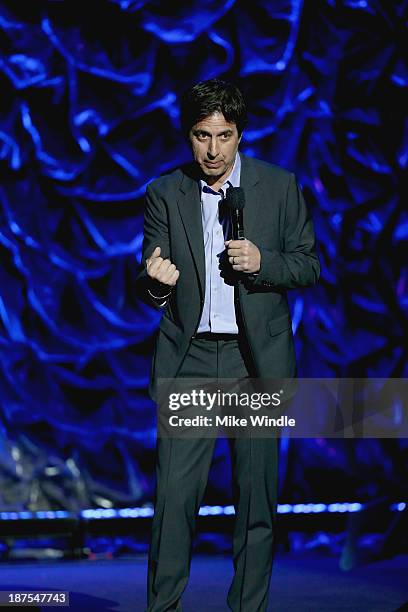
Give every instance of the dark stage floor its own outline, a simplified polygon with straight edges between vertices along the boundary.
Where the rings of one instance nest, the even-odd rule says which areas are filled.
[[[360,566],[347,574],[338,570],[336,558],[320,554],[292,553],[287,555],[281,554],[277,557],[272,582],[270,611],[283,612],[344,612],[392,612],[398,610],[408,599],[408,555],[401,555],[392,559]],[[43,610],[67,609],[82,612],[144,612],[146,561],[144,557],[108,560],[25,563],[0,564],[1,578],[1,590],[38,590],[48,588],[70,591],[71,604],[69,608],[42,607]],[[229,557],[196,555],[193,559],[191,578],[183,599],[184,612],[228,612],[225,599],[232,572],[232,565]]]

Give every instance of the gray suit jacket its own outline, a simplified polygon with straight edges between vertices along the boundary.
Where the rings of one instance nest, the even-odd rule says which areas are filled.
[[[294,175],[276,166],[241,154],[241,183],[247,199],[243,213],[245,237],[258,246],[261,254],[261,266],[258,276],[241,275],[246,279],[239,284],[236,293],[236,305],[242,313],[241,332],[246,335],[258,376],[265,378],[288,378],[296,375],[296,364],[290,314],[285,290],[312,285],[319,279],[320,267],[316,254],[313,225]],[[199,184],[192,165],[156,179],[147,187],[144,229],[143,262],[150,256],[156,246],[161,246],[161,257],[170,259],[180,271],[179,279],[165,309],[157,335],[152,365],[150,391],[152,398],[156,398],[157,379],[175,377],[199,324],[205,293],[205,267]],[[137,280],[138,298],[148,301],[147,290],[151,285],[144,266]]]

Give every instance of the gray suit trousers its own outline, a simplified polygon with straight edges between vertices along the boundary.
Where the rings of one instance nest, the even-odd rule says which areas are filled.
[[[190,572],[192,541],[195,532],[196,520],[206,486],[216,439],[207,438],[179,439],[158,438],[156,453],[156,474],[157,482],[148,569],[148,612],[182,612],[181,596],[187,584]],[[227,603],[232,612],[266,612],[268,603],[268,596],[273,560],[277,502],[278,442],[277,438],[229,438],[231,455],[235,519],[233,542],[234,575],[228,594]],[[254,375],[248,351],[241,341],[216,341],[194,339],[178,373],[178,377],[217,378],[242,378]],[[202,612],[198,604],[195,610]]]

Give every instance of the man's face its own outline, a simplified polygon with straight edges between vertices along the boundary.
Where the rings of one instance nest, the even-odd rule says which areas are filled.
[[[189,134],[189,138],[194,159],[199,166],[208,184],[214,185],[216,183],[222,184],[224,178],[226,178],[232,169],[237,151],[242,135],[238,136],[236,124],[227,122],[222,113],[217,112],[201,120],[192,127]]]

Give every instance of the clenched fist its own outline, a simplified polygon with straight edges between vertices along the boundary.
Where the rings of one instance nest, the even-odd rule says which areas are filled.
[[[168,259],[164,259],[160,256],[161,252],[161,248],[157,246],[150,257],[146,261],[146,270],[149,277],[157,282],[160,289],[160,293],[164,293],[166,290],[169,291],[175,286],[180,274],[175,265]]]

